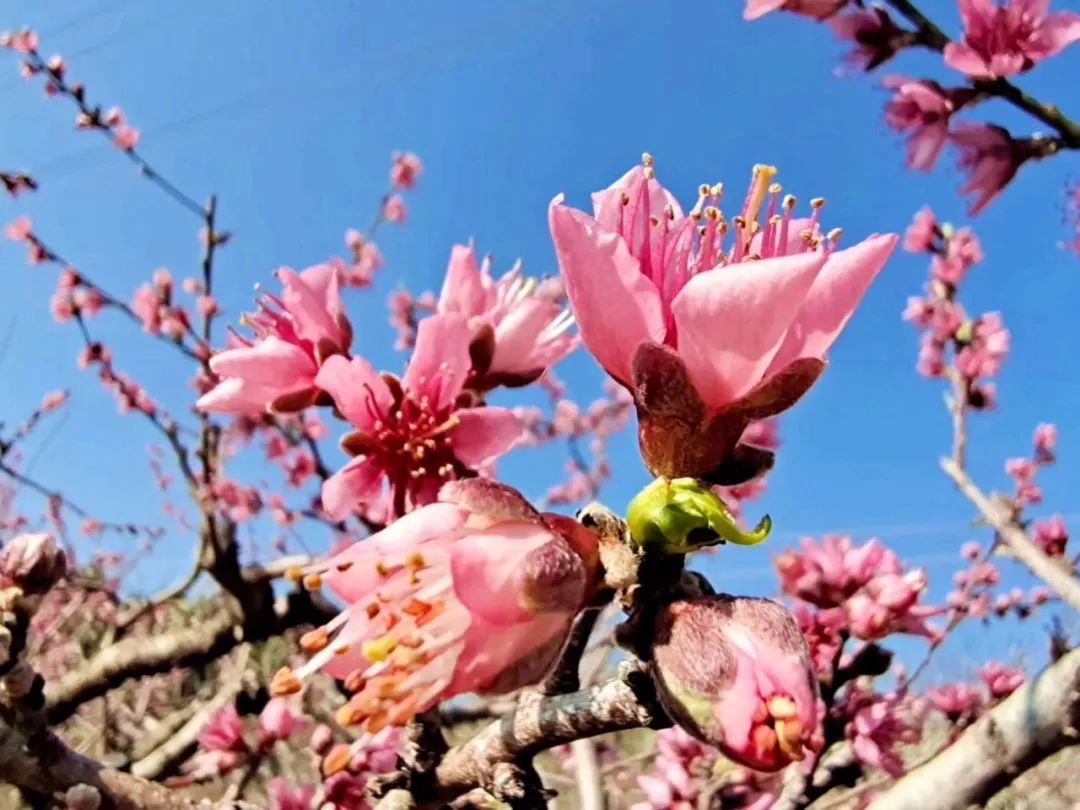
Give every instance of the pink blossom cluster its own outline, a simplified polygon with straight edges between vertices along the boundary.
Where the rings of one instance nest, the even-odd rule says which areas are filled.
[[[959,286],[970,268],[984,258],[978,237],[968,228],[955,229],[939,222],[929,208],[923,208],[915,217],[905,236],[905,249],[911,252],[925,252],[932,256],[924,296],[910,298],[902,316],[921,330],[918,371],[926,377],[943,377],[955,370],[963,397],[960,407],[979,409],[993,407],[996,387],[986,379],[996,375],[1009,351],[1010,338],[999,313],[991,312],[971,319],[957,300]]]
[[[1035,586],[1028,591],[1015,587],[1006,592],[995,595],[994,590],[1000,581],[1000,571],[976,541],[969,541],[962,546],[960,555],[969,561],[968,566],[953,573],[954,589],[947,595],[946,604],[954,612],[952,620],[955,624],[965,617],[978,618],[985,621],[991,613],[1000,618],[1012,613],[1018,618],[1025,619],[1031,615],[1037,607],[1046,603],[1050,597],[1050,591],[1043,586]]]
[[[162,266],[154,271],[152,281],[142,284],[133,295],[130,306],[132,310],[140,320],[144,331],[150,334],[164,334],[179,342],[191,329],[190,317],[184,307],[175,305],[173,301],[173,280],[171,272]]]
[[[902,775],[905,769],[902,753],[905,747],[917,743],[921,738],[922,714],[919,703],[904,692],[897,691],[881,694],[875,692],[869,679],[861,678],[848,684],[834,711],[846,721],[845,734],[856,760],[866,766],[881,770],[894,777]]]
[[[820,542],[805,537],[800,543],[800,549],[790,549],[774,559],[784,593],[817,607],[824,615],[818,621],[826,626],[841,627],[854,637],[869,641],[883,638],[891,633],[911,633],[936,641],[942,632],[925,620],[943,612],[943,608],[921,604],[920,600],[927,587],[926,572],[919,568],[907,571],[895,553],[874,538],[857,547],[848,536],[826,535]]]
[[[958,166],[968,174],[960,193],[973,195],[969,213],[978,213],[1010,182],[1024,163],[1051,155],[1059,148],[1052,137],[1016,138],[1005,127],[967,120],[951,125],[954,114],[993,95],[984,91],[988,83],[1028,70],[1080,39],[1080,14],[1069,11],[1050,13],[1048,0],[957,0],[964,28],[962,39],[941,44],[940,33],[927,27],[920,12],[900,9],[909,21],[920,25],[914,30],[895,20],[883,5],[868,6],[846,0],[747,0],[744,16],[751,20],[782,9],[829,23],[836,36],[854,45],[845,62],[864,71],[873,70],[907,48],[926,45],[941,53],[944,66],[960,73],[966,84],[947,88],[932,79],[888,76],[882,84],[893,93],[884,110],[887,125],[907,136],[907,166],[924,171],[932,168],[945,144],[951,141],[958,154]]]
[[[697,806],[697,799],[705,785],[711,764],[717,755],[715,750],[708,748],[677,726],[657,732],[657,755],[652,764],[652,771],[638,776],[638,784],[644,795],[644,801],[634,805],[631,810],[694,810]]]
[[[1013,457],[1006,460],[1004,467],[1007,474],[1013,481],[1014,485],[1013,501],[1018,512],[1028,505],[1041,504],[1043,496],[1042,489],[1034,480],[1040,468],[1054,463],[1056,459],[1054,452],[1059,434],[1056,425],[1044,422],[1036,427],[1033,434],[1033,451],[1031,457]]]

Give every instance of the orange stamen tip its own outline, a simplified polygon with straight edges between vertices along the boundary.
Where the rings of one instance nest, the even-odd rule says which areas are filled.
[[[770,715],[778,720],[789,720],[797,717],[797,707],[794,701],[790,697],[782,695],[777,695],[768,700],[766,705]]]
[[[295,583],[301,581],[304,576],[302,569],[296,566],[292,566],[287,568],[284,574],[285,578]]]
[[[302,635],[299,642],[301,647],[306,653],[311,654],[317,653],[326,647],[329,642],[329,635],[325,628],[319,627]]]
[[[421,553],[414,551],[408,554],[405,559],[405,565],[410,568],[418,570],[426,567],[426,563],[425,559]]]
[[[317,573],[309,573],[303,577],[303,586],[308,590],[316,590],[320,588],[322,584],[322,577]]]
[[[350,745],[343,743],[337,743],[323,759],[321,765],[321,770],[326,779],[342,771],[348,766],[352,756]]]
[[[764,725],[757,725],[752,732],[752,740],[756,748],[762,752],[770,752],[774,750],[777,745],[778,737],[776,733],[771,727]]]
[[[281,697],[299,693],[302,689],[302,684],[290,668],[286,666],[278,670],[273,677],[269,686],[269,691],[273,697]]]
[[[380,607],[378,603],[373,602],[368,604],[366,608],[366,614],[369,619],[374,619],[378,615],[380,611]]]
[[[355,693],[360,691],[366,686],[366,679],[364,675],[364,670],[358,669],[349,673],[344,680],[343,685],[346,690],[351,693]]]

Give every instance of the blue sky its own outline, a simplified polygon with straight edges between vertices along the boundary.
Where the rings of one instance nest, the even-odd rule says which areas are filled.
[[[248,306],[253,286],[281,264],[303,266],[340,252],[343,230],[366,225],[385,184],[390,151],[410,148],[427,165],[406,226],[380,234],[386,262],[375,289],[349,295],[358,349],[386,368],[400,368],[386,323],[385,294],[402,282],[415,291],[438,286],[451,244],[472,238],[504,268],[520,255],[534,275],[555,270],[545,206],[560,191],[580,206],[649,150],[666,185],[688,201],[703,180],[740,189],[755,161],[777,164],[785,189],[802,197],[826,196],[826,224],[843,226],[848,241],[876,231],[903,230],[916,208],[929,201],[944,219],[966,222],[949,156],[930,176],[905,171],[898,140],[879,120],[884,94],[865,76],[836,76],[841,49],[827,30],[784,14],[746,25],[735,0],[718,0],[663,14],[657,4],[622,0],[413,3],[382,1],[267,4],[255,1],[171,3],[46,3],[12,0],[0,27],[34,26],[46,53],[62,52],[94,101],[121,105],[143,133],[142,151],[159,170],[196,198],[218,192],[221,223],[235,238],[220,254],[216,286],[231,319]],[[727,549],[703,563],[720,587],[768,594],[774,587],[768,556],[802,535],[849,529],[861,538],[878,534],[904,556],[928,565],[936,596],[943,594],[959,542],[986,535],[967,527],[972,511],[944,480],[935,462],[950,440],[939,386],[914,375],[915,333],[898,315],[925,278],[924,260],[899,253],[879,278],[834,351],[827,376],[782,424],[784,445],[766,497],[749,508],[773,514],[776,534],[761,549]],[[989,259],[972,272],[963,297],[970,312],[1002,308],[1015,347],[999,380],[1001,410],[973,419],[970,465],[985,486],[1005,485],[1002,460],[1028,451],[1031,430],[1038,421],[1055,420],[1062,429],[1060,464],[1042,475],[1048,511],[1078,512],[1080,383],[1075,373],[1080,265],[1061,248],[1063,187],[1078,165],[1074,156],[1030,167],[975,223]],[[128,295],[161,264],[183,277],[196,269],[198,223],[136,174],[122,156],[93,134],[71,132],[71,105],[41,99],[40,84],[21,81],[9,53],[0,65],[4,125],[0,130],[0,167],[29,169],[43,186],[36,196],[0,202],[0,220],[27,212],[49,244],[118,294]],[[116,415],[113,400],[74,368],[77,332],[52,323],[46,308],[55,273],[24,266],[21,247],[0,244],[0,334],[4,339],[0,419],[15,421],[53,387],[72,386],[75,405],[27,447],[33,473],[108,519],[158,521],[160,500],[147,475],[145,447],[156,439],[141,421]],[[186,368],[168,349],[139,337],[127,323],[105,317],[93,327],[160,400],[182,414]],[[1080,115],[1080,93],[1061,80],[1080,70],[1080,47],[1023,78],[1023,85]],[[1041,622],[967,634],[954,666],[1015,643],[1042,653]],[[531,494],[542,495],[561,455],[526,449],[501,464],[502,474]],[[618,508],[646,481],[630,430],[612,448],[616,476],[602,495]],[[188,561],[190,540],[174,530],[133,585],[150,590],[172,580]],[[583,353],[559,369],[578,399],[587,401],[600,392],[601,376]],[[905,56],[892,70],[950,79],[932,55]],[[990,105],[980,113],[1023,132],[1031,126],[1006,108]],[[307,546],[322,548],[324,533],[307,526]]]

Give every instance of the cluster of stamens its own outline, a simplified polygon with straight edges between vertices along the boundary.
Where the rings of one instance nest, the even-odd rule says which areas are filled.
[[[302,689],[302,679],[320,669],[337,656],[351,656],[360,663],[345,676],[342,684],[352,697],[336,711],[336,721],[343,726],[357,726],[371,735],[388,725],[402,725],[431,702],[448,681],[454,665],[452,653],[460,642],[462,619],[454,614],[459,606],[451,599],[452,583],[444,567],[431,565],[422,553],[414,551],[399,559],[360,560],[336,564],[335,571],[344,572],[356,565],[373,565],[379,584],[367,598],[356,603],[327,624],[302,635],[299,646],[312,658],[295,673],[287,667],[277,672],[269,689],[275,695],[296,693]],[[322,575],[316,570],[290,572],[290,576],[310,588],[322,585]],[[343,639],[348,624],[348,639]]]
[[[783,758],[792,761],[800,761],[805,758],[804,743],[804,727],[798,716],[797,707],[793,699],[786,695],[779,694],[759,703],[752,718],[751,738],[760,755],[765,756],[774,755],[779,751]]]

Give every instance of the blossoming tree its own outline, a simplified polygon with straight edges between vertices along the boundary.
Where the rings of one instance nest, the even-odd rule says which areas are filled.
[[[25,247],[29,263],[57,269],[51,316],[80,335],[79,364],[164,441],[150,459],[156,485],[187,503],[167,512],[193,542],[193,566],[165,591],[145,599],[118,583],[125,560],[72,544],[71,520],[88,539],[120,532],[152,550],[161,528],[101,519],[78,498],[34,477],[21,451],[40,424],[68,405],[67,391],[44,394],[39,408],[0,430],[0,766],[9,806],[99,808],[273,807],[277,810],[546,805],[558,794],[580,808],[951,808],[981,804],[1074,744],[1080,719],[1080,653],[1057,631],[1048,666],[1037,674],[991,659],[965,680],[925,688],[917,678],[957,626],[1011,614],[1027,618],[1051,601],[1080,611],[1080,587],[1064,518],[1028,516],[1043,497],[1036,475],[1055,460],[1057,427],[1037,425],[1030,456],[1006,461],[1014,492],[987,495],[966,468],[967,420],[995,405],[994,379],[1010,347],[1001,313],[968,314],[959,297],[970,270],[985,259],[976,233],[920,210],[905,232],[857,236],[826,226],[823,201],[784,194],[772,165],[750,165],[747,192],[732,206],[721,184],[702,184],[695,199],[681,201],[661,183],[651,155],[593,195],[590,211],[555,196],[546,213],[559,277],[531,279],[518,264],[499,276],[472,244],[453,246],[440,294],[393,293],[389,315],[408,358],[401,375],[375,366],[358,345],[342,289],[367,287],[382,264],[375,232],[407,218],[406,197],[424,171],[416,154],[396,152],[373,226],[344,235],[347,254],[300,270],[281,268],[259,288],[251,313],[228,317],[215,296],[215,257],[230,245],[213,197],[200,204],[140,152],[142,135],[119,108],[101,109],[59,56],[45,59],[32,29],[0,35],[24,76],[73,106],[77,128],[103,134],[148,180],[199,222],[200,272],[179,282],[163,267],[129,296],[88,275],[25,215],[7,224],[3,235]],[[722,546],[766,543],[772,522],[744,523],[740,506],[760,492],[780,448],[775,418],[792,408],[826,371],[828,352],[899,244],[929,258],[928,282],[902,313],[919,330],[918,373],[945,381],[954,442],[940,467],[993,534],[957,549],[953,589],[942,605],[929,602],[927,571],[911,567],[882,542],[829,534],[774,553],[779,598],[720,593],[687,563]],[[1080,148],[1080,128],[1055,107],[1027,95],[1013,79],[1080,39],[1080,17],[1035,0],[959,0],[964,32],[955,42],[908,0],[870,7],[853,0],[748,0],[748,20],[781,10],[824,21],[855,46],[850,63],[869,71],[914,47],[936,52],[959,85],[890,76],[886,123],[907,135],[907,164],[928,171],[949,141],[958,149],[975,215],[1001,193],[1024,164]],[[189,362],[195,391],[184,413],[170,413],[118,360],[94,327],[117,317]],[[519,445],[566,441],[571,473],[538,505],[499,479],[494,463]],[[604,443],[633,418],[648,484],[620,514],[595,500],[611,470]],[[240,527],[261,512],[292,533],[329,529],[337,540],[323,552],[247,560]],[[553,368],[573,351],[589,352],[608,379],[604,396],[583,409],[567,398]],[[1004,99],[1054,131],[1021,138],[994,124],[952,119],[990,98]],[[1027,591],[1000,589],[1001,564],[1023,566],[1044,583]],[[7,194],[47,193],[27,170],[1,171]],[[549,398],[551,409],[494,405],[532,386]],[[322,456],[327,436],[350,458],[337,470]],[[920,638],[917,658],[899,654],[898,636]],[[252,462],[277,477],[243,477]]]

